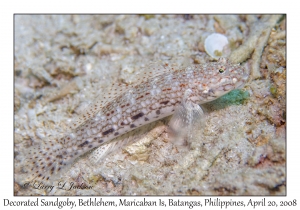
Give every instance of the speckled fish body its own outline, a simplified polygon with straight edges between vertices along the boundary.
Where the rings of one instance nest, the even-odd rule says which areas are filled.
[[[113,85],[112,89],[105,95],[104,100],[96,99],[79,119],[73,122],[73,131],[64,137],[43,143],[37,147],[33,147],[29,148],[28,154],[25,167],[29,173],[27,177],[29,179],[39,178],[45,180],[53,179],[60,172],[73,162],[75,158],[98,146],[108,142],[117,137],[132,130],[149,123],[173,114],[178,104],[182,103],[182,99],[188,91],[188,99],[194,103],[200,104],[209,102],[244,84],[247,78],[243,67],[237,64],[230,64],[226,59],[222,58],[217,62],[213,62],[201,65],[197,65],[182,69],[177,69],[165,66],[163,69],[150,72],[137,84],[133,85]]]

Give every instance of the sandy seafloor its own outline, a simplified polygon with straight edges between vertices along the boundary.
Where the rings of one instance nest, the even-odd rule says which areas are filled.
[[[230,60],[244,65],[251,75],[243,88],[203,106],[206,111],[205,124],[198,125],[188,146],[177,146],[171,142],[166,131],[168,119],[160,120],[124,136],[129,144],[98,160],[99,150],[95,150],[81,156],[52,183],[41,182],[39,190],[16,181],[14,185],[14,195],[286,195],[286,100],[285,17],[268,15],[33,15],[15,15],[14,98],[14,153],[15,175],[26,177],[22,165],[26,149],[48,139],[66,134],[68,125],[97,97],[104,97],[108,87],[115,82],[134,83],[138,72],[154,62],[173,62],[183,66],[211,62],[212,58],[205,52],[204,43],[205,38],[214,32],[224,34],[229,39]],[[77,186],[82,184],[92,188],[67,190],[57,188],[59,180],[67,185],[72,182]],[[43,188],[43,184],[56,186],[51,191]]]

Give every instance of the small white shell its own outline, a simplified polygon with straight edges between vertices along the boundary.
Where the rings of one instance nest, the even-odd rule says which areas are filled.
[[[221,57],[226,57],[230,53],[228,45],[228,41],[227,37],[221,34],[217,33],[210,34],[205,40],[204,46],[207,53],[207,54],[216,59],[220,58]]]

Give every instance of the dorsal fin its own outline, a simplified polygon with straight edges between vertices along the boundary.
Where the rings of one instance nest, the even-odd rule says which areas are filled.
[[[92,117],[96,114],[100,112],[107,104],[113,101],[120,95],[128,91],[134,86],[132,85],[117,83],[113,83],[109,89],[104,91],[104,92],[98,94],[98,95],[93,102],[88,105],[80,114],[77,118],[78,119],[73,120],[71,124],[70,125],[70,129],[74,129],[76,128]]]
[[[122,81],[126,83],[117,82],[111,85],[109,89],[99,94],[94,101],[87,106],[77,118],[70,123],[70,129],[74,129],[76,128],[101,111],[107,104],[112,102],[121,95],[128,95],[128,97],[135,94],[135,87],[141,84],[145,83],[151,78],[156,77],[163,74],[177,70],[178,70],[178,65],[171,65],[166,62],[156,62],[150,64],[143,68],[139,71],[134,74],[132,84],[129,84],[124,81]]]

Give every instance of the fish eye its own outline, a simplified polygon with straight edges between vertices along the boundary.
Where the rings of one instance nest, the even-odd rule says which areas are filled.
[[[219,71],[219,73],[224,73],[225,70],[222,68],[220,68]]]

